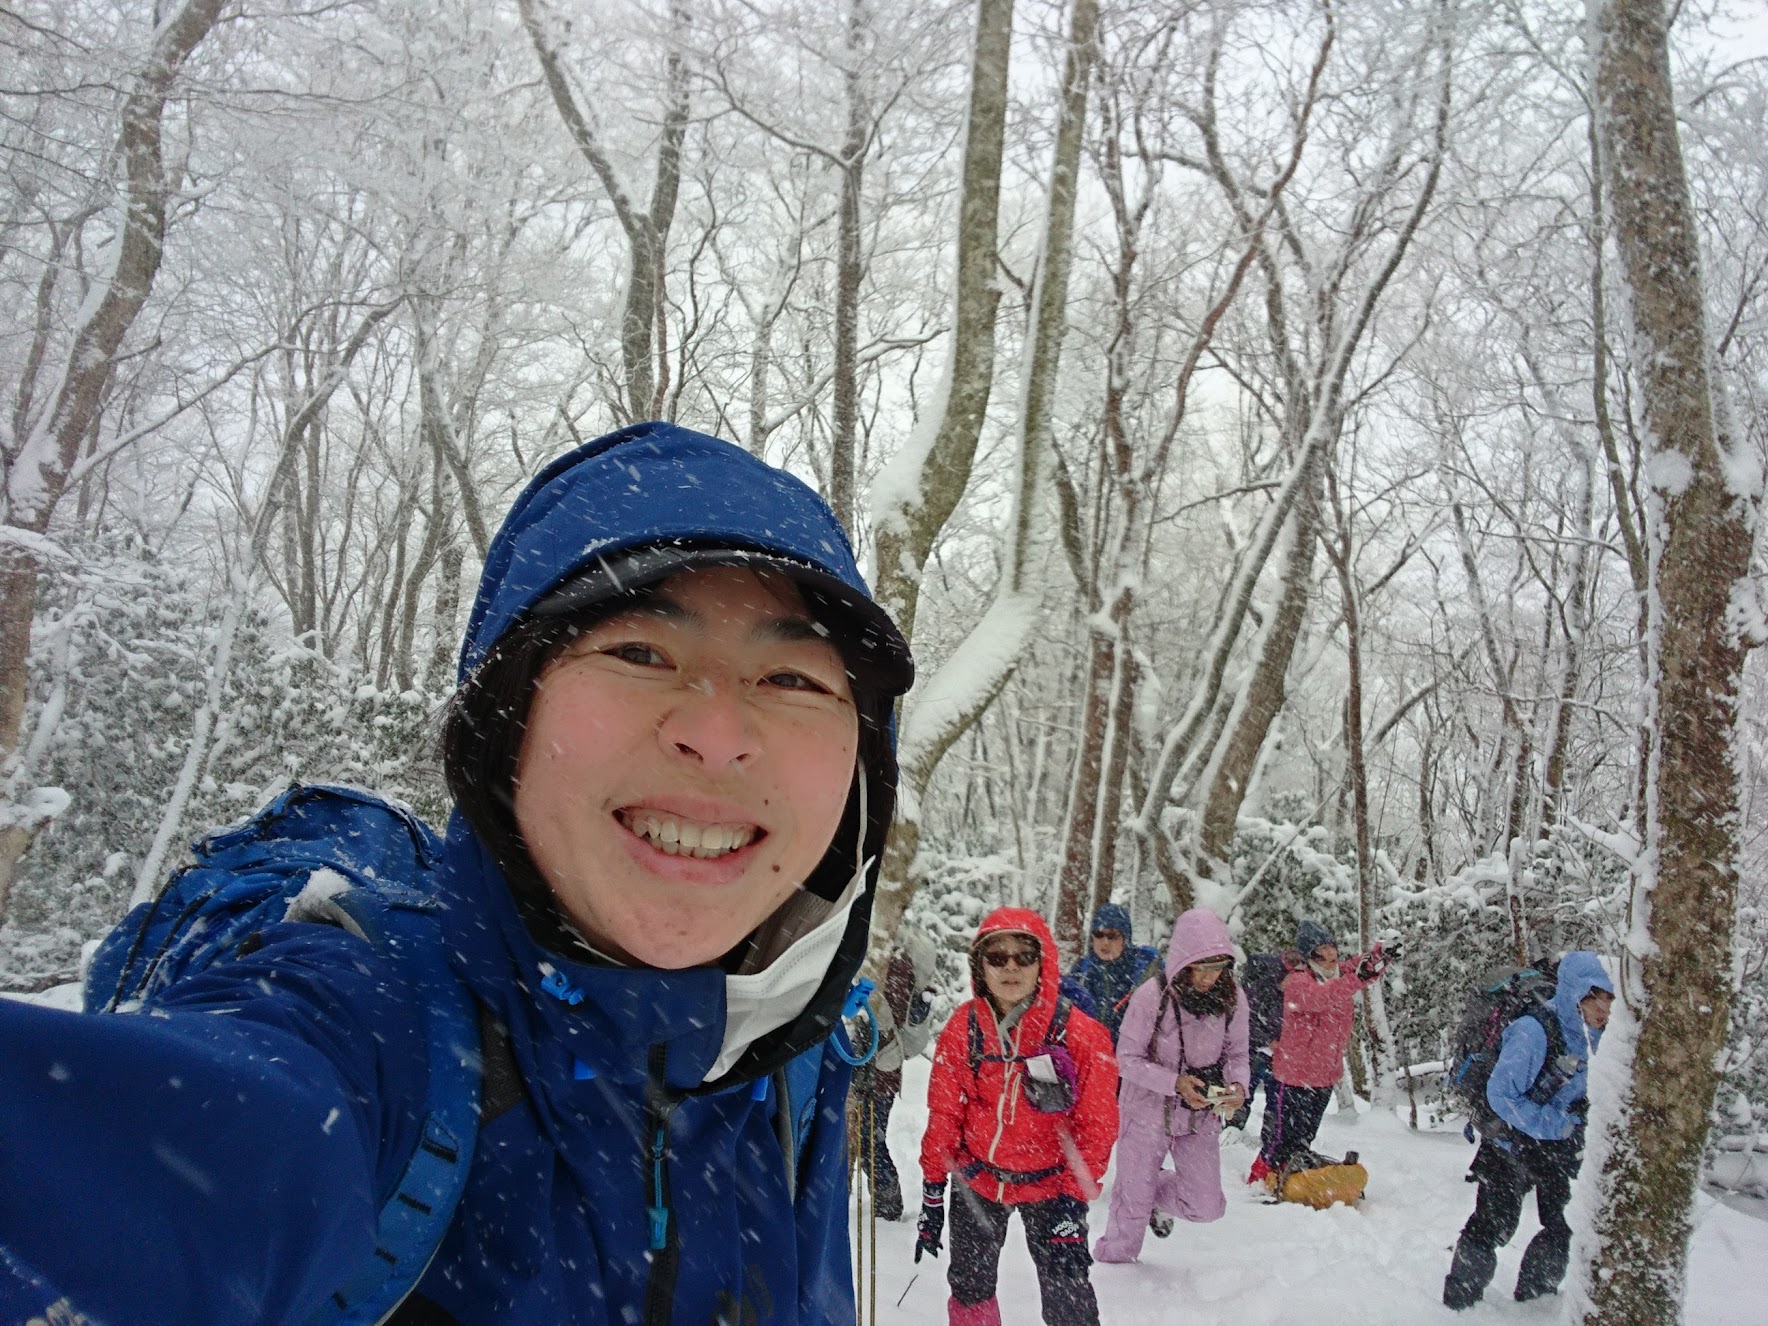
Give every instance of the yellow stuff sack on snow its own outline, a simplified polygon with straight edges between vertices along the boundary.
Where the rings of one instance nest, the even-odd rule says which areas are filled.
[[[1368,1171],[1359,1163],[1322,1166],[1292,1173],[1273,1192],[1279,1200],[1299,1203],[1317,1209],[1325,1209],[1337,1203],[1352,1205],[1361,1200],[1368,1182]]]

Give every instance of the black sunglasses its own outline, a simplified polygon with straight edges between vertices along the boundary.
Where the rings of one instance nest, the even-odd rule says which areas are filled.
[[[1040,957],[1038,951],[1021,949],[1011,951],[991,950],[982,955],[987,965],[997,969],[1005,969],[1010,963],[1021,968],[1029,968],[1039,963]]]
[[[1092,932],[1092,938],[1097,939],[1123,939],[1123,932],[1113,929],[1097,929]]]

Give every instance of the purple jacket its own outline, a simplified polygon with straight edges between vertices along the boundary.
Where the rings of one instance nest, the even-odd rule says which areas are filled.
[[[1202,908],[1186,911],[1176,920],[1165,964],[1166,982],[1145,981],[1132,996],[1119,1033],[1117,1053],[1122,1086],[1120,1094],[1120,1138],[1138,1131],[1162,1130],[1171,1136],[1220,1132],[1221,1120],[1212,1112],[1193,1112],[1179,1100],[1175,1083],[1181,1069],[1221,1064],[1225,1081],[1246,1088],[1249,1083],[1247,1002],[1238,995],[1232,1014],[1199,1017],[1165,1000],[1168,986],[1182,968],[1201,959],[1234,952],[1226,926],[1213,912]]]

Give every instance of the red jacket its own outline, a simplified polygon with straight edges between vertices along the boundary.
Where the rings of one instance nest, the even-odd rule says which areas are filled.
[[[959,1006],[938,1037],[928,1091],[929,1121],[922,1141],[921,1164],[926,1181],[941,1184],[954,1172],[986,1199],[1014,1206],[1065,1194],[1088,1201],[1097,1196],[1118,1129],[1117,1072],[1109,1034],[1097,1021],[1074,1008],[1069,1011],[1064,1041],[1077,1070],[1075,1109],[1065,1115],[1035,1111],[1024,1096],[1025,1058],[1035,1056],[1043,1044],[1056,1006],[1060,972],[1055,945],[1046,923],[1036,912],[1002,907],[984,919],[975,942],[1000,932],[1024,933],[1036,939],[1041,947],[1040,979],[1031,1003],[1012,1032],[1015,1054],[1004,1061],[998,1022],[978,973],[973,971],[974,998]],[[971,1069],[971,1015],[980,1031],[983,1060]],[[1007,1177],[1041,1175],[1027,1181]]]
[[[1282,985],[1284,1008],[1281,1032],[1273,1047],[1272,1072],[1278,1081],[1287,1085],[1317,1088],[1335,1086],[1342,1075],[1344,1058],[1352,1032],[1355,994],[1380,978],[1379,971],[1366,979],[1355,974],[1360,957],[1339,963],[1340,975],[1330,980],[1321,979],[1305,961],[1286,976]]]

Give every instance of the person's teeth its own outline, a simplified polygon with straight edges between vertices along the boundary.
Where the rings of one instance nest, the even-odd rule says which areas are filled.
[[[629,826],[633,832],[667,854],[709,859],[725,855],[753,841],[755,830],[750,826],[703,824],[647,814],[631,816]]]

